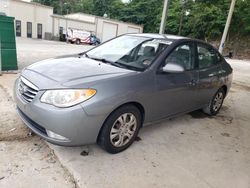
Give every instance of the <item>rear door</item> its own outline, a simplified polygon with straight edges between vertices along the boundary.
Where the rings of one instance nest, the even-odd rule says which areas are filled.
[[[199,73],[199,80],[197,84],[198,92],[198,98],[200,105],[201,106],[202,106],[208,103],[210,99],[211,99],[218,89],[220,85],[220,78],[222,74],[221,64],[222,60],[218,52],[211,47],[202,43],[198,43],[197,46],[197,53],[198,57],[197,57]]]
[[[184,67],[185,71],[180,73],[161,73],[156,75],[157,93],[157,97],[155,97],[155,112],[156,112],[155,116],[158,118],[162,118],[184,112],[189,111],[197,107],[197,88],[196,84],[198,80],[198,72],[195,68],[195,45],[192,43],[186,43],[178,46],[173,51],[166,59],[162,66],[168,63],[180,65]]]

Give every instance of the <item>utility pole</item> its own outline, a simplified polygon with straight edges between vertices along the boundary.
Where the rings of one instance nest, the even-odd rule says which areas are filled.
[[[219,50],[220,53],[222,54],[225,44],[226,39],[230,25],[232,17],[233,14],[236,1],[237,0],[232,0],[230,8],[228,15],[226,24],[224,30],[220,45]]]
[[[179,26],[179,30],[178,35],[181,35],[182,27],[183,23],[184,11],[185,1],[182,0],[181,2],[182,8],[181,13]]]
[[[160,31],[159,32],[160,34],[164,34],[166,21],[168,9],[170,2],[170,0],[164,0],[164,4],[162,16],[161,20]]]
[[[60,12],[62,16],[63,14],[63,0],[60,0]]]

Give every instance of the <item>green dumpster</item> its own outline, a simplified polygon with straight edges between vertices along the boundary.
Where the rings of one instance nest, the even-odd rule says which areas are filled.
[[[16,45],[15,37],[14,24],[14,18],[12,17],[10,17],[0,14],[0,58],[0,63],[1,63],[0,67],[2,71],[13,70],[17,70],[17,64]]]

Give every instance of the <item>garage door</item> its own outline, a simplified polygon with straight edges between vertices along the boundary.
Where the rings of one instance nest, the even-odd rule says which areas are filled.
[[[103,24],[103,31],[102,38],[102,42],[106,41],[117,36],[117,31],[118,25],[116,24],[105,22]]]
[[[128,31],[126,32],[131,33],[140,33],[140,29],[139,28],[129,27],[128,26]]]

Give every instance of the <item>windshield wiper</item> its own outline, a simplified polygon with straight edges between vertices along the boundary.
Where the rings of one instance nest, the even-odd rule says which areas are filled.
[[[86,57],[90,59],[97,60],[95,61],[100,61],[104,63],[105,63],[118,67],[120,67],[121,68],[125,66],[120,65],[115,62],[110,61],[104,58],[91,57],[86,54],[85,53],[85,57]]]
[[[136,67],[132,66],[117,62],[113,62],[106,59],[105,58],[91,57],[85,53],[85,57],[89,58],[90,59],[97,60],[95,61],[100,61],[104,63],[108,64],[121,68],[122,68],[138,71],[143,71],[143,69],[141,68]]]
[[[86,52],[84,55],[86,55],[84,56],[90,59],[97,60],[95,61],[100,61],[106,63],[112,63],[104,58],[93,57],[89,56]]]
[[[136,71],[143,71],[144,69],[145,68],[141,68],[129,65],[117,62],[114,62],[115,64],[125,68],[128,69]]]

